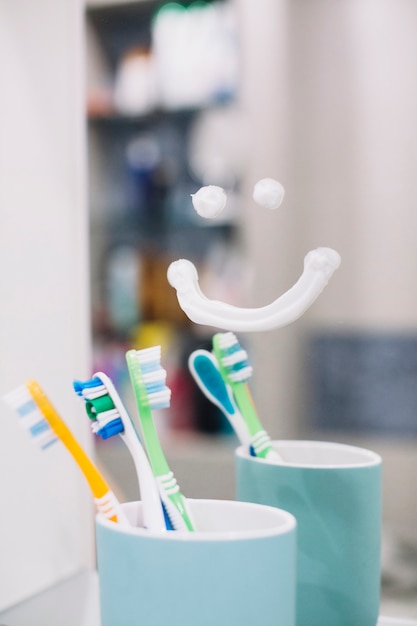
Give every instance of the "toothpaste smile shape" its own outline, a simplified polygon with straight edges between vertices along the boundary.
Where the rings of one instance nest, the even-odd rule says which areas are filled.
[[[224,302],[207,298],[200,289],[197,269],[192,262],[186,259],[182,259],[175,261],[169,265],[167,273],[168,282],[176,291],[179,304],[191,321],[200,324],[213,326],[221,329],[239,332],[266,331],[289,325],[301,316],[319,296],[335,271],[339,266],[341,261],[340,256],[335,250],[325,247],[320,247],[309,252],[304,259],[304,270],[297,282],[287,291],[267,306],[256,308],[243,308],[230,305]]]

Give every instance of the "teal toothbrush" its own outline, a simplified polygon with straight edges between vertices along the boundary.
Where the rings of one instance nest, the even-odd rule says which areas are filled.
[[[126,354],[126,360],[137,408],[141,437],[147,452],[150,463],[159,488],[161,498],[173,527],[177,530],[195,531],[193,521],[186,501],[169,466],[161,446],[152,413],[152,409],[165,408],[169,406],[171,390],[165,384],[166,372],[160,363],[161,347],[157,346],[142,350],[129,350]]]

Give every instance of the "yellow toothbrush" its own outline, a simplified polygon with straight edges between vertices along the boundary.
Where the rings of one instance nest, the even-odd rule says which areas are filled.
[[[56,410],[38,383],[31,379],[26,384],[4,396],[5,402],[18,413],[21,425],[28,430],[34,439],[42,449],[46,449],[59,438],[71,454],[83,473],[92,492],[98,512],[108,519],[117,522],[128,525],[129,523],[120,506],[119,502],[100,472],[76,439]]]

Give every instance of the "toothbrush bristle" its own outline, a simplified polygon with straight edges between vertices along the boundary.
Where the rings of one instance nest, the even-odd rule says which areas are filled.
[[[115,408],[114,412],[110,410],[107,414],[105,413],[98,414],[96,422],[93,420],[91,424],[92,432],[100,436],[104,440],[108,439],[116,435],[124,432],[124,426],[122,421],[119,415],[117,410]]]
[[[231,332],[225,333],[218,333],[216,337],[221,354],[221,365],[227,370],[227,374],[231,381],[236,382],[247,382],[252,375],[253,369],[249,364],[247,352],[241,347],[235,335]]]
[[[150,348],[136,351],[137,364],[141,373],[147,396],[147,400],[151,409],[158,409],[170,407],[171,392],[170,388],[165,384],[167,375],[166,370],[160,365],[161,351],[161,346],[157,346]]]
[[[124,425],[119,412],[112,398],[109,390],[99,377],[96,376],[90,380],[84,382],[78,380],[73,382],[74,391],[85,401],[85,406],[88,417],[91,419],[91,428],[93,433],[100,436],[104,440],[124,432]]]
[[[6,404],[15,411],[16,411],[19,417],[19,424],[25,429],[29,431],[34,441],[41,449],[45,449],[57,441],[57,437],[25,386],[22,386],[4,396],[3,398]]]
[[[81,381],[77,380],[73,381],[73,388],[77,395],[81,397],[85,396],[86,394],[90,394],[94,397],[97,393],[99,395],[105,387],[101,379],[97,377],[93,377],[92,379],[85,381]]]

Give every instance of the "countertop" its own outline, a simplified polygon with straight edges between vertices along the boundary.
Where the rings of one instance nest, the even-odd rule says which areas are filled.
[[[100,626],[100,618],[98,588],[98,577],[96,571],[83,571],[78,574],[38,595],[18,605],[0,613],[0,626]],[[417,621],[401,618],[381,616],[377,626],[417,626]]]

